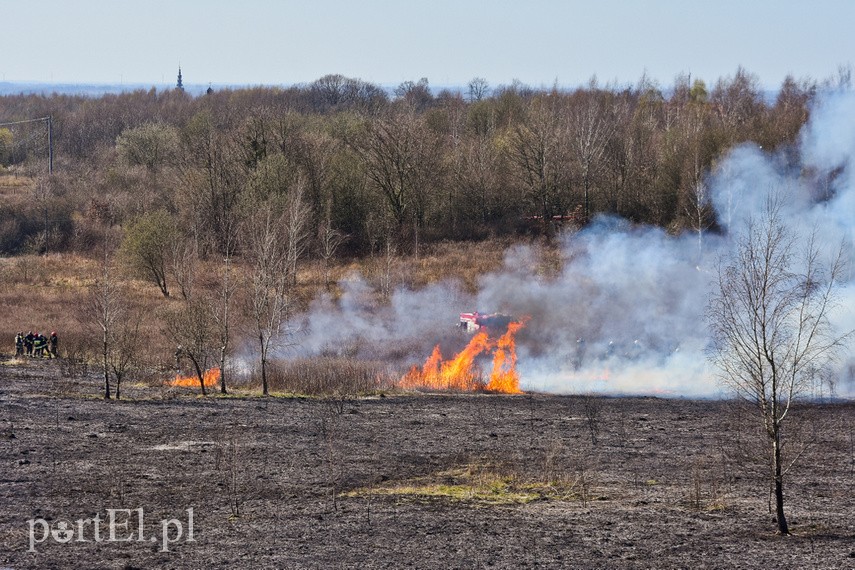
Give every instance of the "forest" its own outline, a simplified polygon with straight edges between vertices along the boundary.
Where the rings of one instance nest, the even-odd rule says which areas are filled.
[[[553,235],[568,224],[578,226],[603,213],[672,232],[716,230],[704,180],[730,148],[749,142],[777,155],[786,164],[797,164],[794,142],[818,91],[833,83],[787,78],[772,97],[762,90],[755,75],[741,68],[711,85],[682,74],[666,89],[643,76],[633,87],[600,86],[595,79],[579,89],[534,89],[518,83],[493,87],[478,77],[458,92],[431,90],[427,79],[400,84],[393,92],[360,80],[331,74],[306,85],[285,88],[261,87],[218,91],[195,97],[178,90],[129,92],[98,97],[23,95],[0,97],[0,123],[52,117],[53,175],[47,178],[47,135],[44,123],[0,127],[0,162],[6,175],[34,176],[31,193],[0,204],[0,252],[8,254],[66,251],[91,252],[106,235],[155,214],[201,255],[241,250],[242,223],[263,204],[277,203],[299,193],[301,216],[306,217],[308,255],[323,255],[325,238],[340,237],[339,253],[360,256],[379,251],[389,241],[402,252],[417,253],[420,244],[521,235]]]

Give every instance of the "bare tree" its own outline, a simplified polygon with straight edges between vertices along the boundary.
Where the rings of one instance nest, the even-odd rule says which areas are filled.
[[[235,246],[235,237],[240,223],[239,210],[241,195],[246,186],[246,154],[231,133],[221,127],[210,112],[203,111],[192,117],[183,131],[183,159],[180,164],[183,180],[179,201],[183,203],[183,208],[193,213],[196,237],[208,237],[217,251],[223,254],[229,245]]]
[[[468,98],[470,102],[475,102],[480,101],[488,95],[490,90],[488,81],[485,78],[477,77],[471,80],[468,85]]]
[[[583,185],[584,197],[584,213],[586,221],[590,215],[590,192],[594,178],[604,165],[604,157],[607,143],[616,129],[612,107],[604,98],[608,94],[597,89],[593,81],[589,90],[580,93],[582,101],[573,108],[572,131],[572,148],[579,166]]]
[[[494,143],[494,126],[485,126],[485,132],[463,140],[455,149],[453,160],[453,183],[455,206],[451,213],[451,223],[478,224],[487,227],[512,209],[516,200],[504,189],[505,171],[503,151]]]
[[[173,241],[169,245],[171,252],[169,259],[171,266],[171,270],[175,281],[184,300],[189,299],[192,293],[196,274],[196,268],[198,260],[197,244],[196,240],[186,239],[182,239],[176,231],[173,235]]]
[[[291,285],[297,285],[297,271],[298,261],[304,257],[308,246],[309,230],[309,222],[311,218],[311,211],[305,200],[305,184],[299,179],[289,194],[286,206],[284,222],[287,267],[286,271]]]
[[[597,437],[600,432],[600,425],[603,402],[601,398],[589,393],[581,396],[582,408],[591,439],[592,445],[597,446]]]
[[[570,173],[565,124],[567,119],[560,110],[558,94],[552,94],[548,96],[542,96],[532,101],[525,120],[516,126],[511,135],[507,151],[515,173],[524,187],[527,198],[540,216],[546,230],[550,229],[550,223],[554,215],[565,213],[569,204],[568,199]]]
[[[218,296],[218,306],[212,314],[216,325],[220,350],[219,366],[220,372],[220,390],[222,394],[227,394],[227,359],[231,337],[232,317],[231,307],[234,294],[237,287],[237,281],[232,277],[231,256],[226,253]],[[227,248],[227,252],[231,249]]]
[[[686,192],[684,210],[692,229],[697,232],[698,242],[698,262],[702,262],[703,252],[703,240],[704,232],[712,227],[715,214],[708,187],[703,179],[702,167],[697,154],[694,155],[691,177]]]
[[[287,318],[291,305],[292,288],[296,281],[296,264],[305,247],[299,243],[305,241],[306,227],[309,213],[302,198],[302,185],[298,182],[282,208],[273,200],[263,203],[248,220],[243,234],[248,257],[252,266],[249,277],[247,311],[253,324],[253,331],[258,343],[263,395],[269,395],[267,368],[270,351],[280,339],[282,326]]]
[[[429,82],[427,78],[423,77],[416,82],[410,81],[403,81],[395,90],[396,97],[405,102],[416,110],[422,111],[430,106],[434,99],[429,87]]]
[[[122,381],[138,367],[138,348],[141,336],[141,325],[143,318],[142,310],[136,309],[124,308],[121,315],[121,319],[113,329],[111,349],[108,353],[107,363],[115,381],[115,396],[118,401],[121,397],[121,389]]]
[[[385,198],[391,214],[397,223],[402,238],[407,224],[411,223],[415,238],[415,251],[418,251],[418,230],[425,222],[434,195],[431,191],[442,169],[440,139],[427,128],[424,119],[410,110],[406,109],[386,114],[382,117],[366,122],[364,130],[358,135],[349,139],[348,143],[363,163],[367,176],[371,183]]]
[[[212,357],[215,352],[215,334],[212,326],[214,321],[210,304],[204,299],[192,298],[181,303],[181,307],[168,314],[165,319],[167,333],[171,340],[177,345],[176,360],[186,359],[190,361],[199,382],[202,395],[207,394],[204,378],[205,372]]]
[[[384,301],[390,301],[395,285],[396,272],[400,261],[396,244],[393,239],[390,232],[387,232],[384,244],[384,254],[379,274],[380,293]]]
[[[753,127],[765,119],[766,107],[763,103],[759,79],[755,74],[750,73],[740,66],[732,77],[719,79],[710,95],[710,101],[724,134],[730,137],[733,142],[739,140],[740,133],[744,134],[750,132]]]
[[[121,396],[121,382],[129,374],[136,364],[142,317],[142,313],[132,309],[127,299],[127,294],[122,284],[116,279],[115,272],[109,250],[105,248],[102,272],[91,288],[87,300],[81,305],[78,319],[84,327],[97,330],[98,352],[104,379],[104,399],[111,399],[111,373],[115,381],[115,395],[118,400]]]
[[[101,361],[104,381],[104,399],[111,399],[110,368],[110,355],[113,350],[113,342],[114,328],[120,320],[122,309],[122,294],[115,279],[111,260],[105,246],[105,252],[101,275],[91,288],[83,317],[87,323],[96,327],[99,332],[100,342],[100,348],[99,352]]]
[[[340,245],[348,239],[348,236],[333,227],[331,217],[330,205],[328,204],[326,210],[326,214],[324,220],[321,224],[318,233],[318,253],[321,258],[323,265],[323,279],[325,288],[329,289],[331,282],[330,267],[330,263]]]
[[[803,252],[799,252],[799,237],[781,218],[778,204],[771,198],[763,218],[749,220],[746,231],[738,239],[736,253],[719,271],[717,288],[708,306],[708,317],[713,334],[713,351],[710,357],[720,371],[723,382],[756,408],[771,447],[770,470],[775,496],[777,529],[780,534],[789,534],[789,529],[784,510],[783,482],[787,471],[798,458],[798,453],[785,465],[782,426],[791,414],[795,401],[812,394],[818,383],[830,380],[829,370],[837,351],[851,334],[839,336],[829,323],[829,313],[834,306],[843,266],[842,248],[828,263],[824,261],[813,236],[808,239]]]

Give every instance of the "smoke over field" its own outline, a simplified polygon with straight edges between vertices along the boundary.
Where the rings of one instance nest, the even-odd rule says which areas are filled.
[[[517,349],[522,388],[559,393],[589,392],[714,397],[723,394],[705,357],[710,335],[703,316],[717,272],[718,261],[728,255],[748,216],[760,214],[771,192],[780,198],[786,223],[804,237],[815,230],[825,253],[834,253],[841,242],[846,243],[849,267],[832,320],[841,332],[855,328],[855,264],[851,245],[855,239],[855,182],[852,172],[855,149],[855,95],[848,93],[827,94],[818,101],[796,149],[788,149],[787,158],[750,144],[737,147],[722,159],[705,180],[722,232],[671,236],[658,229],[635,226],[616,218],[599,218],[582,231],[562,238],[562,268],[556,275],[542,276],[536,273],[536,249],[520,246],[507,250],[502,270],[482,276],[476,296],[468,295],[453,282],[436,284],[417,291],[397,290],[388,306],[374,303],[369,286],[358,277],[341,284],[345,294],[338,300],[318,299],[295,325],[302,330],[296,350],[304,356],[332,352],[360,358],[377,358],[404,365],[421,364],[437,343],[446,354],[466,343],[453,328],[459,312],[477,309],[531,317],[527,327],[519,333]],[[838,395],[855,395],[855,353],[850,342],[840,361],[836,386]],[[794,166],[792,156],[802,161]]]

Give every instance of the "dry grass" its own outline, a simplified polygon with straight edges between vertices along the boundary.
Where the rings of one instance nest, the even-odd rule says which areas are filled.
[[[330,357],[315,358],[276,363],[272,368],[270,386],[273,391],[321,396],[355,397],[389,389],[393,386],[393,378],[387,366],[382,363],[358,361],[346,358]]]
[[[4,200],[13,199],[22,199],[29,195],[32,189],[35,185],[35,179],[28,176],[18,176],[13,174],[3,173],[0,176],[0,195]]]
[[[0,351],[12,353],[15,333],[19,331],[59,332],[61,354],[84,358],[86,345],[92,345],[93,332],[85,327],[81,309],[89,299],[89,289],[101,271],[101,260],[71,253],[53,253],[46,255],[23,255],[0,259],[0,336],[6,344]],[[494,240],[480,243],[443,243],[425,247],[419,258],[395,256],[391,265],[394,275],[388,284],[392,291],[397,287],[419,288],[438,281],[456,281],[475,292],[480,277],[501,267],[509,241]],[[388,388],[390,372],[378,363],[350,363],[320,359],[315,362],[299,362],[277,372],[272,389],[310,394],[338,392],[363,393]],[[126,279],[126,291],[130,302],[141,309],[143,314],[141,350],[144,367],[148,374],[160,375],[174,367],[174,347],[166,335],[161,317],[166,310],[179,307],[182,301],[173,282],[173,298],[164,298],[154,284],[141,279]],[[312,300],[325,291],[337,296],[338,285],[327,288],[324,277],[328,274],[335,283],[359,274],[375,289],[379,300],[388,299],[389,290],[383,292],[378,274],[390,267],[384,257],[336,260],[326,269],[319,260],[306,260],[301,264],[295,294],[297,310],[304,310]],[[216,293],[222,263],[215,260],[198,262],[194,289],[196,293]],[[240,321],[240,309],[246,289],[239,287],[235,300],[233,349],[240,350],[248,348],[242,341],[248,334]],[[534,244],[538,249],[538,262],[546,272],[557,262],[553,250],[546,246]],[[238,261],[233,265],[236,280],[242,279],[248,269]],[[117,278],[123,268],[117,266]]]
[[[86,285],[90,282],[88,274],[91,269],[91,262],[79,256],[64,254],[53,254],[48,256],[23,256],[12,258],[0,259],[0,328],[8,342],[7,346],[10,351],[14,349],[13,338],[17,331],[37,331],[45,333],[55,330],[59,333],[62,348],[65,341],[77,336],[79,328],[75,310],[81,303],[86,293]]]
[[[61,356],[81,357],[92,333],[85,325],[83,313],[90,296],[90,289],[101,269],[97,261],[75,254],[50,254],[45,256],[27,255],[0,259],[0,332],[7,341],[6,347],[0,350],[12,352],[14,348],[13,340],[16,332],[36,331],[46,333],[56,330],[60,339],[59,351]],[[161,302],[154,288],[137,281],[131,281],[128,289],[129,301],[144,308],[145,322],[143,328],[143,341],[139,344],[155,351],[163,351],[165,346],[155,314]]]
[[[341,494],[344,497],[391,496],[418,500],[433,499],[494,505],[511,504],[524,504],[536,501],[550,500],[565,501],[589,501],[592,491],[588,483],[580,477],[570,478],[541,479],[524,474],[513,469],[492,464],[470,463],[464,466],[439,471],[426,476],[397,481],[390,481],[378,486],[360,488]],[[598,496],[598,501],[605,498]]]
[[[417,260],[413,260],[413,285],[419,287],[432,283],[448,279],[459,279],[469,291],[475,291],[477,287],[477,281],[480,276],[500,268],[504,258],[504,253],[510,243],[506,241],[496,240],[492,240],[479,243],[455,243],[443,242],[427,248],[427,253],[420,256]]]

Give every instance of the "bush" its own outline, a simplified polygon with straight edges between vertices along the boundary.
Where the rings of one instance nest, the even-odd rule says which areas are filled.
[[[271,368],[271,390],[318,396],[352,397],[390,388],[393,384],[393,377],[387,365],[379,362],[357,360],[335,357],[320,357],[312,359],[302,359],[291,361],[276,361]]]
[[[59,199],[50,201],[46,206],[38,202],[28,202],[0,205],[0,253],[8,254],[29,253],[42,253],[64,249],[73,233],[72,209],[65,199]]]

